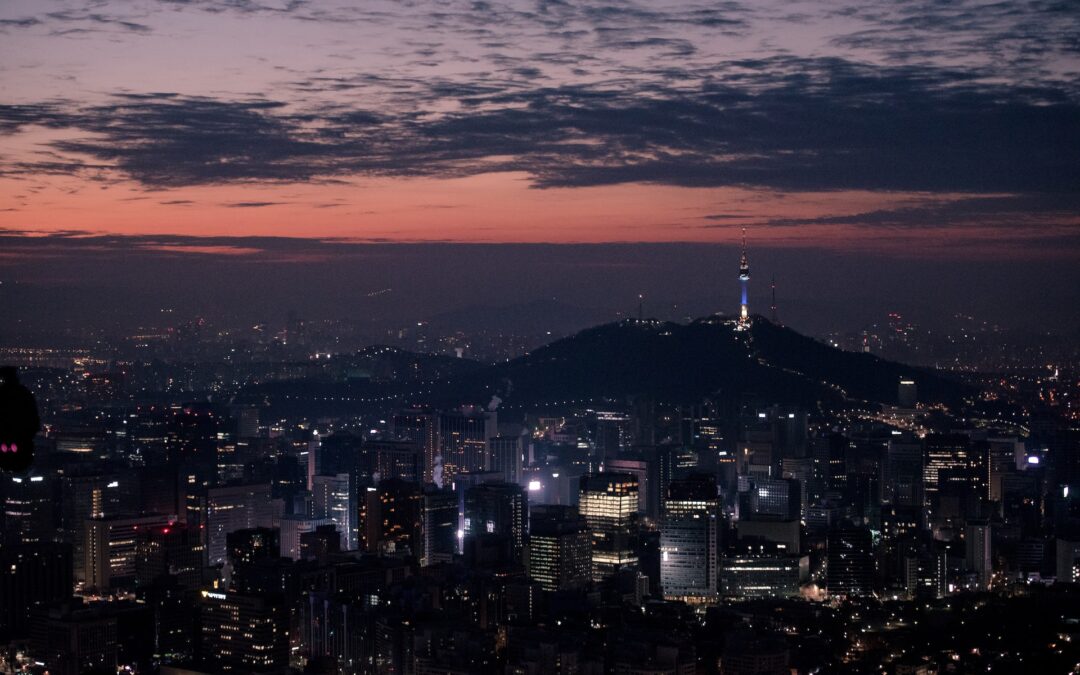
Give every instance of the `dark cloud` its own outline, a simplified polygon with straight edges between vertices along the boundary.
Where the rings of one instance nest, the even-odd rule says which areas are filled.
[[[0,130],[8,132],[31,123],[92,134],[52,143],[56,151],[90,158],[95,170],[107,166],[149,187],[264,181],[298,182],[362,175],[460,175],[497,170],[528,171],[537,187],[566,187],[641,182],[686,186],[748,186],[790,190],[846,189],[1007,193],[1073,192],[1080,181],[1080,105],[1067,91],[1047,86],[1018,87],[987,83],[979,72],[909,66],[873,67],[844,60],[777,57],[716,64],[705,79],[692,71],[664,71],[665,81],[546,87],[519,81],[517,86],[363,77],[348,80],[317,78],[303,83],[308,89],[348,87],[392,89],[395,99],[377,111],[325,105],[301,109],[266,99],[228,100],[162,94],[120,95],[104,106],[81,107],[56,103],[0,107]],[[53,159],[12,170],[63,172],[73,160]],[[456,112],[430,112],[453,102]]]
[[[286,202],[258,201],[247,201],[243,202],[233,202],[222,204],[229,208],[259,208],[279,205],[286,204]]]
[[[1006,226],[1010,229],[1033,227],[1044,230],[1052,224],[1076,229],[1080,227],[1080,193],[1063,193],[994,196],[934,201],[930,199],[918,204],[845,215],[835,215],[804,219],[774,219],[753,225],[786,226],[813,224],[826,225],[851,225],[872,228],[908,229],[967,226],[976,227]],[[1073,244],[1080,243],[1079,229],[1067,238]],[[1040,232],[1039,239],[1046,239],[1050,233]]]
[[[0,19],[0,29],[8,27],[15,28],[26,28],[42,24],[41,20],[35,17],[25,17],[27,18],[13,19]]]

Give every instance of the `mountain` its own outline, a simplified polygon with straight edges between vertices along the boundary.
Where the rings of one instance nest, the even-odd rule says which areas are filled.
[[[747,396],[774,403],[812,404],[820,400],[850,400],[896,404],[900,377],[915,379],[921,402],[957,405],[975,392],[969,387],[938,372],[887,361],[871,355],[842,351],[755,316],[748,331],[737,330],[734,320],[711,316],[685,324],[654,320],[629,320],[597,326],[551,343],[509,362],[490,365],[419,356],[382,347],[361,355],[364,362],[389,360],[393,367],[374,369],[376,373],[421,371],[425,376],[396,378],[391,382],[376,378],[343,382],[311,381],[275,382],[260,386],[255,395],[273,405],[289,402],[292,414],[302,410],[327,413],[423,404],[449,408],[464,404],[486,404],[497,395],[507,408],[552,410],[622,405],[642,396],[658,402],[692,404],[707,398],[737,402]]]
[[[817,400],[847,398],[895,405],[901,376],[916,380],[921,401],[956,405],[971,393],[967,387],[936,372],[894,363],[870,355],[842,351],[755,316],[748,331],[738,331],[733,321],[712,316],[685,324],[649,320],[630,320],[598,326],[557,341],[507,363],[476,371],[433,392],[439,404],[450,404],[454,399],[482,402],[495,393],[514,408],[553,407],[623,403],[639,395],[670,403],[696,403],[707,397],[736,400],[751,394],[771,402],[812,403]]]

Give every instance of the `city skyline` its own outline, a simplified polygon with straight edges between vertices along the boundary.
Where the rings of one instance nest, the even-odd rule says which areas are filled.
[[[1080,673],[1080,3],[1060,0],[367,0],[8,0],[0,5],[0,675],[930,675],[987,672]]]

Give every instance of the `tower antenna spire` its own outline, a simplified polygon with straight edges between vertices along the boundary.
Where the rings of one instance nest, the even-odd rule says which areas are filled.
[[[746,228],[742,227],[742,249],[740,259],[739,278],[740,282],[741,298],[740,311],[737,328],[741,330],[747,329],[749,325],[748,300],[748,284],[750,277],[750,272],[748,258],[746,248]]]
[[[771,285],[771,320],[774,324],[779,325],[776,298],[776,284],[775,275],[773,275]]]

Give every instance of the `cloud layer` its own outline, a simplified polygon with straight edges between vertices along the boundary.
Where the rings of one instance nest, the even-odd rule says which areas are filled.
[[[345,203],[350,187],[364,180],[450,179],[491,174],[522,175],[531,187],[575,189],[635,185],[756,191],[777,200],[825,192],[866,192],[904,203],[828,215],[785,216],[717,218],[715,208],[698,214],[701,231],[751,223],[878,228],[986,224],[1057,229],[1080,223],[1075,197],[1080,171],[1080,6],[1064,0],[856,2],[564,2],[560,0],[311,2],[304,0],[88,0],[77,2],[13,0],[0,10],[0,32],[14,55],[0,70],[9,85],[0,101],[0,184],[18,209],[32,209],[40,226],[55,205],[40,195],[116,187],[145,192],[171,191],[155,204],[186,210],[207,206],[185,190],[230,186],[248,188],[341,185],[340,196],[307,203],[325,215]],[[214,207],[274,212],[273,206],[304,203],[301,196],[259,192],[215,200]]]

